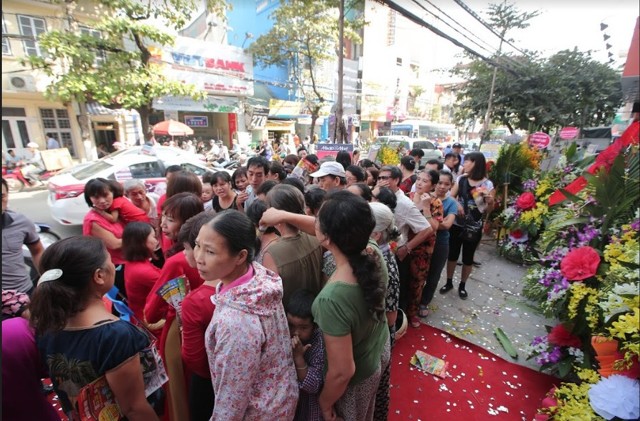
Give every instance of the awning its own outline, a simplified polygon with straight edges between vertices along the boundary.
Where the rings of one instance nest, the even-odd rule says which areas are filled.
[[[87,104],[86,102],[86,107],[88,114],[97,116],[102,115],[115,115],[119,113],[116,110],[110,109],[96,102],[88,102]]]
[[[226,113],[240,113],[241,109],[240,105],[239,98],[235,97],[225,97],[209,95],[205,100],[199,101],[194,100],[188,97],[174,97],[170,96],[162,97],[153,101],[153,108],[156,110],[171,111],[180,111]]]
[[[272,131],[282,131],[295,132],[295,120],[274,120],[268,119],[266,125],[265,130]]]

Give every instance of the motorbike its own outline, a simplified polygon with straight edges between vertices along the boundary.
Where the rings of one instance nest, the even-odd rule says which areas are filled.
[[[45,249],[57,241],[61,240],[61,237],[51,229],[49,225],[42,223],[35,223],[35,228]],[[26,245],[23,245],[22,249],[25,269],[29,274],[30,279],[32,280],[35,286],[37,283],[39,276],[38,272],[32,259],[31,253]]]
[[[38,176],[38,181],[34,182],[25,176],[22,170],[23,166],[16,166],[13,168],[9,168],[3,165],[2,170],[2,176],[7,183],[10,193],[16,193],[21,191],[26,187],[34,187],[44,185],[48,179],[57,172],[52,171],[42,171]]]

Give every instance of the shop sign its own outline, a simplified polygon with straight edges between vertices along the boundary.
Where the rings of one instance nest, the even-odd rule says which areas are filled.
[[[177,36],[174,45],[162,48],[155,46],[151,48],[152,54],[151,61],[163,67],[166,75],[172,79],[195,85],[199,89],[215,94],[221,94],[239,96],[253,96],[253,60],[251,55],[246,53],[242,48],[226,45],[214,44],[197,39]]]
[[[206,116],[197,116],[185,115],[184,117],[184,121],[187,126],[192,127],[207,127],[209,126],[208,121],[208,117]]]
[[[551,141],[551,137],[547,134],[543,132],[535,132],[529,136],[528,142],[532,146],[541,149],[548,147]]]
[[[323,143],[319,144],[316,144],[316,154],[319,160],[327,156],[336,156],[338,152],[342,151],[346,151],[351,155],[353,154],[354,146],[353,144],[336,144]]]
[[[576,138],[579,133],[579,129],[576,127],[565,127],[560,130],[559,135],[560,139],[566,140],[570,140]]]

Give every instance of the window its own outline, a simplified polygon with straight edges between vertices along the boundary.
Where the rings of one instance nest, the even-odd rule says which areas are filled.
[[[159,162],[158,160],[154,162],[148,162],[130,165],[129,168],[132,178],[138,179],[157,178],[161,178],[165,176]]]
[[[5,20],[3,14],[2,19],[2,54],[5,55],[12,55],[10,43],[10,42],[9,38],[4,34],[7,34],[7,29]]]
[[[45,130],[45,134],[51,134],[53,138],[59,141],[62,147],[66,147],[69,151],[72,157],[77,158],[73,143],[71,132],[71,128],[69,115],[66,109],[40,109],[40,114],[43,126]]]
[[[203,176],[206,172],[206,170],[202,168],[192,164],[188,163],[184,163],[180,164],[183,169],[183,170],[191,172],[197,175],[198,176]]]
[[[98,40],[102,39],[102,35],[100,31],[84,26],[80,26],[81,34],[89,36],[94,38]],[[106,59],[105,51],[96,49],[95,51],[95,56],[94,65],[99,66],[103,65]]]
[[[37,41],[38,36],[46,32],[46,27],[44,19],[27,16],[19,15],[18,20],[21,35],[32,38],[32,39],[25,38],[23,42],[25,54],[31,56],[42,56],[39,44]]]
[[[398,57],[396,60],[396,65],[398,66],[402,66],[403,61],[402,58]]]

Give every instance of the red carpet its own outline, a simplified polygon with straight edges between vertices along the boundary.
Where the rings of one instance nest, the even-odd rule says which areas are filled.
[[[392,353],[390,421],[421,420],[459,420],[463,415],[464,421],[497,419],[504,420],[532,420],[546,393],[558,380],[553,377],[507,361],[475,345],[433,327],[422,325],[417,329],[409,327],[406,335],[397,342]],[[445,379],[421,372],[409,363],[416,350],[420,350],[449,362],[448,375]]]
[[[405,336],[396,343],[392,354],[391,399],[389,421],[403,421],[458,420],[463,415],[464,421],[505,420],[532,420],[546,393],[555,383],[559,383],[555,378],[504,360],[482,348],[433,327],[422,325],[419,329],[410,328]],[[421,372],[409,363],[416,350],[420,350],[449,362],[448,375],[445,379]],[[50,399],[58,409],[56,394],[50,394]],[[61,419],[66,419],[60,411]]]

